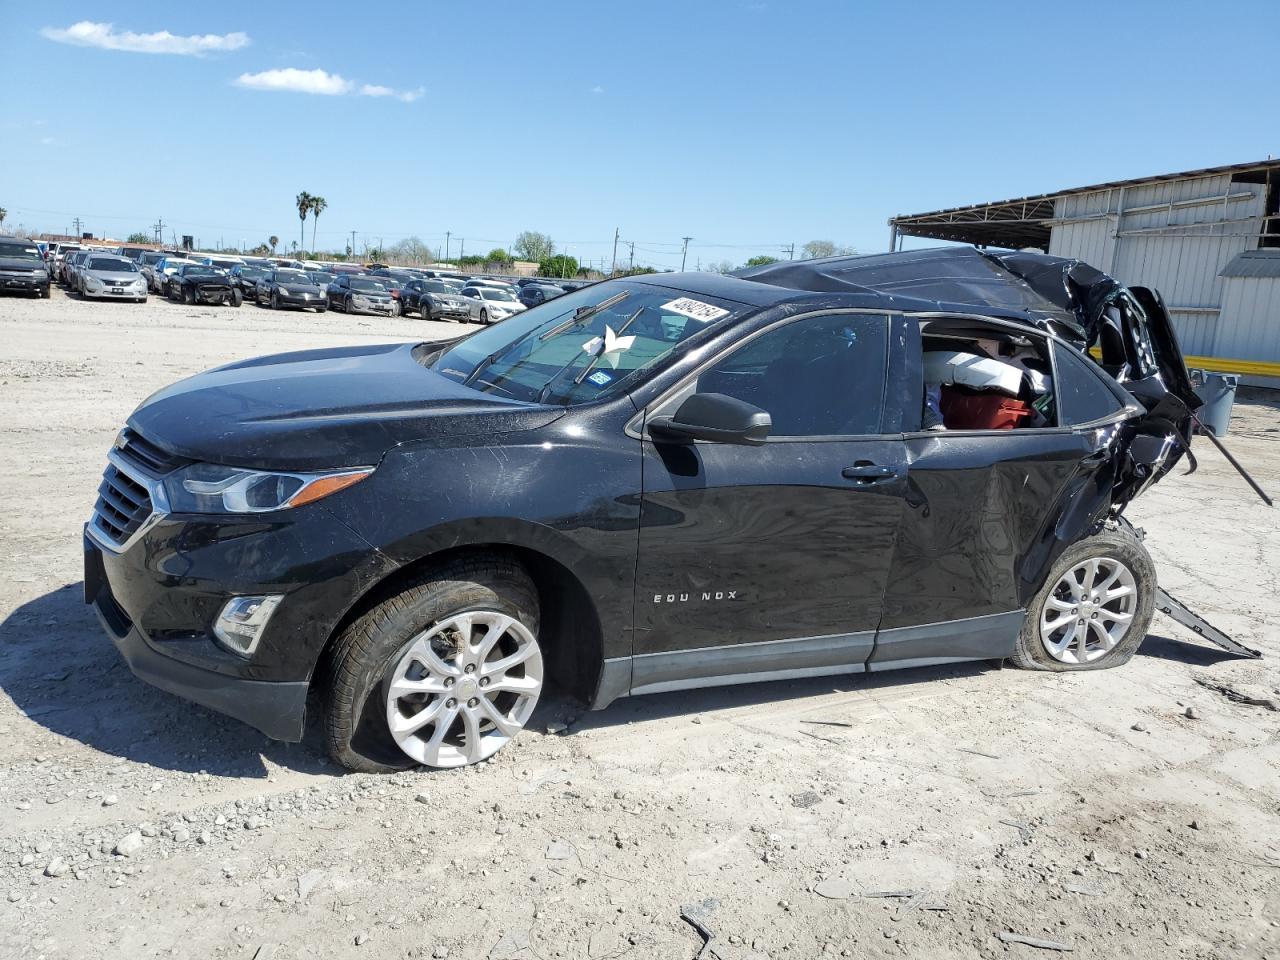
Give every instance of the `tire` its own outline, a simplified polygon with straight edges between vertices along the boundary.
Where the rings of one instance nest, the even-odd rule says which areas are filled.
[[[489,321],[489,315],[486,308],[482,308],[479,317],[479,323],[488,325]]]
[[[276,310],[280,309],[280,305],[277,292],[273,291],[270,300],[270,306],[272,310]]]
[[[350,314],[352,311],[352,302],[349,296],[343,300],[342,312]]]
[[[1066,548],[1030,604],[1012,659],[1016,666],[1027,669],[1061,672],[1106,669],[1123,665],[1134,655],[1145,637],[1154,612],[1157,577],[1153,562],[1139,539],[1127,525],[1110,525],[1099,532]],[[1085,587],[1105,586],[1109,594],[1128,589],[1109,601]],[[1084,657],[1079,642],[1081,625],[1084,633]],[[1066,647],[1054,652],[1065,641]]]
[[[322,304],[315,308],[318,314],[324,314],[327,309],[326,305]]]
[[[426,571],[377,603],[348,625],[328,651],[321,675],[325,740],[332,759],[348,769],[361,772],[395,772],[421,763],[440,767],[459,766],[487,758],[512,739],[527,722],[542,688],[542,655],[537,643],[538,609],[536,589],[526,573],[516,564],[496,558],[471,558]],[[468,752],[463,718],[471,709],[450,696],[442,685],[437,692],[405,694],[406,699],[392,699],[391,680],[401,675],[406,663],[423,678],[416,682],[432,682],[440,671],[429,671],[409,651],[434,629],[444,629],[454,616],[473,612],[479,625],[486,617],[505,624],[499,643],[486,663],[520,652],[529,654],[523,662],[510,668],[523,676],[506,678],[530,688],[530,693],[499,692],[490,700],[474,686],[483,670],[446,677],[451,689],[470,695],[465,704],[493,703],[509,725],[506,735],[490,722],[476,738],[475,752]],[[390,731],[391,717],[401,718],[420,703],[440,711],[453,710],[448,728],[440,731],[431,720],[404,738],[409,747],[402,748]],[[454,656],[438,635],[436,663],[454,669]],[[475,640],[479,627],[472,629],[473,642],[483,645],[488,629]],[[440,739],[438,752],[431,754],[428,740]],[[456,636],[451,626],[441,636]]]
[[[189,289],[184,288],[180,291],[182,302],[188,305],[196,305],[196,297],[194,288]]]
[[[399,300],[393,300],[391,306],[391,317],[397,317],[402,316],[403,311]]]
[[[231,304],[235,307],[239,308],[243,302],[243,296],[242,291],[238,288],[233,288],[231,296]]]

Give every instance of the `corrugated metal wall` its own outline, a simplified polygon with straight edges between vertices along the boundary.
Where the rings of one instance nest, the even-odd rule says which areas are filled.
[[[1224,279],[1223,315],[1231,321],[1222,325],[1217,341],[1217,355],[1230,358],[1280,362],[1280,281],[1275,278],[1235,277]]]
[[[1228,175],[1161,182],[1062,197],[1056,200],[1050,247],[1051,254],[1081,258],[1125,283],[1153,287],[1164,295],[1185,353],[1256,358],[1251,354],[1229,354],[1220,347],[1220,318],[1223,301],[1224,282],[1217,274],[1234,255],[1257,246],[1265,205],[1265,188],[1262,184],[1231,183]]]

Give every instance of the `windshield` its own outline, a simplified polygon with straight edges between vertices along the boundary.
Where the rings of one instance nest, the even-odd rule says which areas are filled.
[[[454,292],[454,288],[441,281],[423,281],[423,285],[422,289],[427,292],[436,293],[450,293]]]
[[[38,248],[33,244],[17,242],[0,242],[0,258],[31,260],[42,260]]]
[[[378,293],[386,293],[386,288],[380,282],[367,278],[354,278],[350,280],[350,287],[353,289],[373,292]]]
[[[221,276],[221,271],[213,267],[205,265],[186,265],[182,272],[184,276]]]
[[[305,272],[294,270],[277,270],[274,275],[275,281],[279,283],[290,283],[304,285],[314,285],[312,280]]]
[[[325,286],[331,283],[336,279],[336,275],[328,273],[316,271],[317,272],[309,272],[308,275],[315,284]]]
[[[94,257],[88,261],[88,270],[95,271],[126,273],[137,272],[137,267],[133,262],[125,259]]]
[[[488,288],[477,288],[478,296],[482,299],[494,301],[514,301],[516,298],[509,293],[500,290]]]
[[[744,305],[667,288],[613,281],[563,295],[459,341],[438,357],[433,366],[440,374],[485,392],[498,392],[520,400],[573,405],[610,395],[666,358],[691,338],[749,310]]]
[[[244,279],[260,279],[268,276],[269,271],[260,267],[240,267],[239,276]]]

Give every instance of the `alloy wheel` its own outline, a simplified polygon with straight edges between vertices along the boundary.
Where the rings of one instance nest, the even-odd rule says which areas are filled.
[[[458,767],[487,759],[513,739],[525,725],[536,704],[542,688],[543,666],[540,649],[532,632],[515,618],[495,611],[472,610],[444,618],[410,641],[384,680],[387,725],[399,748],[415,761],[433,767]]]
[[[1093,662],[1108,654],[1127,634],[1137,609],[1138,591],[1134,575],[1122,562],[1110,557],[1096,557],[1081,562],[1062,575],[1045,600],[1040,617],[1040,640],[1050,656],[1063,663],[1080,664]]]

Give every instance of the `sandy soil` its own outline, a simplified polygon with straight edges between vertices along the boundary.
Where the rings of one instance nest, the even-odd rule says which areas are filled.
[[[135,681],[80,600],[80,524],[89,512],[109,443],[131,409],[151,391],[181,376],[242,356],[293,348],[424,337],[460,328],[418,321],[179,306],[82,303],[56,292],[52,301],[0,300],[0,727],[0,957],[177,957],[694,958],[702,941],[682,909],[706,924],[719,958],[1034,956],[1044,949],[999,939],[1012,934],[1073,948],[1075,957],[1280,958],[1280,712],[1235,702],[1196,681],[1201,678],[1280,700],[1280,528],[1216,452],[1201,441],[1199,473],[1169,478],[1134,507],[1167,588],[1268,659],[1236,660],[1159,615],[1139,655],[1124,669],[1081,675],[1034,674],[982,664],[627,699],[593,715],[566,701],[544,702],[527,733],[491,763],[464,772],[345,776],[326,761],[316,737],[287,746]],[[1265,486],[1280,493],[1280,405],[1257,396],[1238,405],[1229,445]]]

